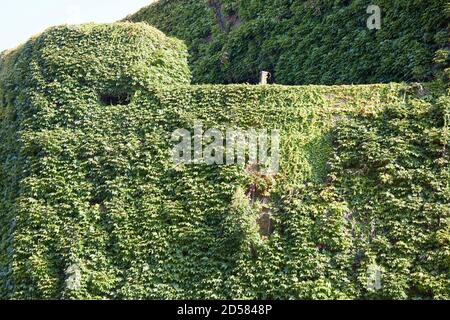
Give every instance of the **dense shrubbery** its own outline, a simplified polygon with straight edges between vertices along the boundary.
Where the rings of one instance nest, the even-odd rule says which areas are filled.
[[[133,21],[145,21],[176,37],[185,40],[189,47],[191,56],[190,61],[195,83],[226,83],[257,82],[260,70],[272,71],[276,82],[282,84],[329,84],[372,83],[398,81],[427,81],[436,76],[440,70],[449,66],[449,35],[448,31],[449,7],[448,0],[404,0],[398,1],[380,0],[375,3],[382,8],[382,27],[379,31],[367,29],[366,22],[369,16],[366,12],[366,7],[374,2],[366,0],[344,1],[304,0],[300,1],[284,0],[269,1],[253,0],[161,0],[129,17]],[[436,57],[440,62],[432,61]]]

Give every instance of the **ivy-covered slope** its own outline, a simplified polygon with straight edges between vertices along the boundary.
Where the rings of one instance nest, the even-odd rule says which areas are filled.
[[[442,77],[444,69],[449,67],[450,39],[449,31],[450,7],[448,0],[380,0],[375,2],[382,10],[382,30],[368,30],[366,22],[370,15],[365,12],[374,1],[364,0],[349,1],[345,0],[195,0],[160,0],[126,19],[133,21],[145,21],[166,33],[186,41],[190,51],[190,63],[195,83],[227,83],[258,82],[259,71],[266,70],[271,72],[276,83],[283,84],[343,84],[427,81],[437,76]],[[446,78],[450,73],[448,68]]]

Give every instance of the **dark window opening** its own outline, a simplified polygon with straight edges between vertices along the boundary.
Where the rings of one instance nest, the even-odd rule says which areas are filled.
[[[100,96],[100,102],[104,105],[110,106],[121,105],[127,105],[131,103],[131,95],[127,93],[122,93],[124,94],[104,94]]]

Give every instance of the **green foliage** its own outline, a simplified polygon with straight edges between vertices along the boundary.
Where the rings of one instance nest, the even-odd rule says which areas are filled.
[[[72,175],[79,176],[75,167],[62,176],[56,177],[58,163],[52,160],[50,154],[69,151],[69,147],[59,143],[64,141],[68,144],[75,135],[66,130],[71,126],[77,127],[92,106],[103,106],[123,96],[126,100],[136,92],[152,85],[189,84],[190,73],[187,63],[187,50],[179,40],[168,38],[161,32],[145,24],[122,23],[109,25],[62,26],[50,29],[14,51],[1,53],[0,62],[0,164],[0,188],[1,192],[0,213],[0,296],[14,292],[23,297],[49,297],[61,291],[58,279],[63,261],[72,261],[76,255],[70,251],[79,249],[72,247],[65,252],[54,248],[68,245],[78,235],[74,229],[72,234],[63,234],[60,239],[57,228],[71,220],[58,210],[63,209],[67,214],[71,208],[62,204],[52,209],[45,199],[52,197],[55,204],[64,193],[74,201],[85,192]],[[45,168],[49,169],[42,180],[33,179],[33,173]],[[49,229],[38,225],[46,220],[54,222]],[[36,242],[37,248],[27,247],[26,242]],[[71,228],[84,228],[73,221]],[[40,189],[45,180],[49,183],[46,188]],[[25,225],[32,229],[18,232]],[[39,286],[28,285],[34,281],[39,281]]]
[[[366,0],[343,1],[304,0],[300,1],[284,0],[269,1],[255,0],[238,1],[234,0],[160,0],[126,19],[136,22],[145,21],[167,33],[186,41],[190,51],[190,61],[195,83],[257,83],[260,70],[271,71],[278,84],[327,84],[380,83],[408,81],[425,81],[433,79],[439,71],[434,66],[433,58],[437,50],[448,48],[449,39],[448,26],[448,15],[445,10],[449,5],[447,0],[417,1],[404,0],[398,1],[380,0],[375,3],[382,9],[382,30],[369,30],[365,24],[369,16],[365,9],[374,2]]]
[[[61,27],[50,29],[14,52],[3,53],[0,65],[0,298],[29,299],[186,299],[240,298],[245,299],[356,299],[360,298],[449,299],[450,177],[448,148],[450,107],[449,97],[434,88],[399,84],[360,86],[310,86],[300,87],[233,85],[229,86],[190,86],[184,46],[145,24],[118,24],[99,26]],[[178,128],[192,129],[198,120],[207,128],[225,129],[229,127],[279,129],[281,133],[281,171],[275,176],[264,176],[244,166],[175,165],[171,158],[171,133]],[[270,213],[274,228],[270,236],[261,236],[258,220],[264,210]],[[375,267],[383,268],[381,290],[373,289],[368,285]],[[261,197],[249,198],[249,189],[254,188]]]

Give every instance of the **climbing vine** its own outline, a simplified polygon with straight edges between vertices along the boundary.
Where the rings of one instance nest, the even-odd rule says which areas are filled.
[[[398,84],[358,86],[289,86],[213,85],[191,86],[186,51],[181,43],[144,24],[118,24],[52,28],[15,51],[2,54],[0,66],[0,298],[31,299],[375,299],[449,299],[449,127],[449,96],[440,86]],[[245,166],[174,165],[171,155],[171,133],[177,128],[191,129],[200,120],[206,128],[279,129],[281,136],[280,172],[273,176]]]
[[[375,2],[367,0],[348,1],[344,0],[335,1],[307,0],[298,1],[286,0],[267,1],[255,0],[240,1],[232,0],[161,0],[126,18],[132,21],[147,22],[163,31],[186,41],[190,51],[190,63],[195,83],[257,83],[260,70],[271,71],[276,84],[335,84],[428,81],[443,75],[442,70],[447,69],[444,78],[448,82],[449,25],[449,5],[447,0],[417,1],[403,0],[394,2],[387,0],[376,1],[382,12],[381,30],[368,30],[367,25],[367,7]]]

